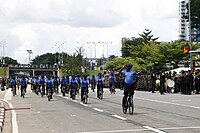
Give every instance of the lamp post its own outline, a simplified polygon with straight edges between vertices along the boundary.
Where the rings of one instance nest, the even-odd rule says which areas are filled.
[[[28,55],[29,61],[29,65],[31,61],[31,54],[33,54],[32,50],[27,50],[29,57]]]
[[[188,0],[188,8],[189,22],[189,40],[190,46],[190,50],[192,50],[192,40],[191,27],[191,15],[190,2],[192,1]],[[191,70],[193,67],[192,54],[192,52],[190,52],[190,66]]]

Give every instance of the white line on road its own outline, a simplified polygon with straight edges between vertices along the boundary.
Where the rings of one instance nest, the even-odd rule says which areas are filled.
[[[88,105],[87,104],[79,103],[82,105],[88,107]]]
[[[18,126],[16,118],[16,114],[15,110],[11,110],[12,116],[12,133],[18,133]],[[11,92],[12,91],[7,90],[9,91],[6,91],[5,97],[4,95],[4,100],[2,100],[6,102],[7,104],[8,102],[9,108],[13,108],[13,105],[8,101],[6,99],[7,96],[11,95]],[[10,93],[10,94],[6,94],[8,93]]]
[[[200,129],[200,126],[195,126],[197,127],[175,127],[163,128],[159,128],[157,129],[164,130],[173,130],[186,129]]]
[[[182,102],[187,101],[192,101],[189,99],[187,100],[172,100],[172,102],[180,101],[184,101]]]
[[[112,115],[112,116],[122,120],[127,120],[127,119],[118,115]]]
[[[114,133],[121,132],[119,133],[126,132],[136,132],[143,131],[147,131],[151,130],[152,131],[151,129],[153,128],[149,129],[148,127],[148,129],[146,128],[144,129],[135,129],[121,130],[114,130],[100,131],[96,131],[82,132],[76,132],[79,133]],[[200,126],[196,126],[198,127],[176,127],[162,128],[157,128],[160,130],[175,130],[178,129],[176,130],[183,129],[199,129],[200,127]],[[164,131],[160,132],[162,133]]]
[[[64,97],[62,98],[69,99],[68,97]]]
[[[146,126],[142,126],[147,129],[148,129],[157,133],[166,133],[158,129],[152,127]]]
[[[188,105],[181,104],[169,102],[156,100],[148,99],[137,97],[134,98],[137,99],[149,101],[160,103],[170,104],[173,105],[186,107],[198,109],[200,109],[200,107],[196,106]]]
[[[70,100],[74,102],[77,103],[77,100],[75,100],[72,99]]]
[[[118,133],[127,132],[134,132],[143,131],[147,131],[150,129],[131,129],[129,130],[116,130],[102,131],[97,131],[83,132],[76,132],[79,133],[117,133],[120,132]]]
[[[6,93],[4,97],[5,100],[10,100],[8,101],[12,100],[12,96],[11,89],[10,87],[7,91],[6,89]]]
[[[96,108],[92,108],[95,110],[99,112],[103,112],[103,110]]]

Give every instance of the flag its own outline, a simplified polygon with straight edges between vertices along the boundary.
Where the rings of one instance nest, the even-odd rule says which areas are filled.
[[[185,46],[184,47],[184,53],[188,53],[190,50],[190,49],[187,45]]]

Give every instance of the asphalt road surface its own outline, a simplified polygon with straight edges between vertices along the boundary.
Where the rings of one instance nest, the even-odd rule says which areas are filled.
[[[19,92],[17,96],[14,97],[10,95],[10,90],[7,90],[5,99],[9,101],[16,110],[12,110],[16,115],[16,119],[10,116],[10,121],[12,121],[13,133],[84,133],[200,133],[200,95],[192,95],[170,94],[160,95],[157,91],[156,93],[136,91],[134,98],[135,109],[133,115],[123,114],[121,105],[121,101],[123,94],[123,92],[117,89],[116,94],[110,94],[108,89],[104,89],[104,99],[102,100],[96,98],[96,92],[90,91],[88,104],[82,104],[80,100],[80,94],[77,96],[75,101],[71,100],[67,94],[64,98],[61,94],[53,95],[53,99],[49,102],[46,97],[42,97],[32,92],[29,88],[28,91],[24,99],[20,97]]]

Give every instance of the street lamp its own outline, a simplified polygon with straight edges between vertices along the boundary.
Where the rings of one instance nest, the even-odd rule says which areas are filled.
[[[189,22],[189,38],[190,46],[190,50],[192,50],[192,40],[191,27],[191,15],[190,2],[192,1],[188,0],[188,8]],[[193,69],[193,65],[192,56],[192,52],[190,52],[190,68]]]
[[[33,54],[32,50],[27,50],[28,54],[29,54],[28,59],[29,57],[29,63],[30,65],[31,58],[31,54]]]

